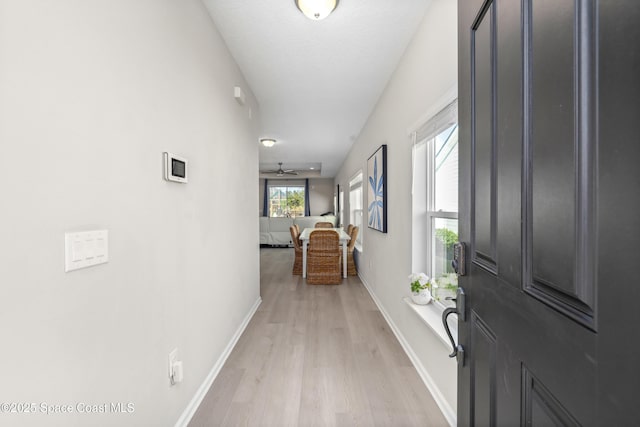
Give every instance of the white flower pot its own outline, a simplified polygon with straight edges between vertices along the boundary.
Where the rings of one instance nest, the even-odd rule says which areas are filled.
[[[411,298],[414,303],[420,305],[425,305],[431,302],[432,297],[429,291],[425,289],[418,292],[412,292]]]

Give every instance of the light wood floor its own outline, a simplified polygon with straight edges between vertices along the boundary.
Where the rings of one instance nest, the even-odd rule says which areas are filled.
[[[261,249],[261,293],[263,301],[190,423],[190,427],[215,426],[447,426],[446,421],[386,322],[358,277],[350,277],[337,286],[307,285],[301,277],[292,275],[293,249]]]

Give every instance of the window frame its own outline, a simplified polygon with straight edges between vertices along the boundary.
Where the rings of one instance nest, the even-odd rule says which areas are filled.
[[[359,252],[363,253],[363,228],[362,224],[364,223],[364,191],[363,187],[364,177],[363,171],[360,170],[354,174],[349,181],[349,223],[358,226],[360,230],[356,239],[355,247]],[[352,200],[351,195],[354,190],[359,190],[360,196],[359,200],[360,208],[358,209],[354,209],[351,202]],[[359,224],[355,219],[355,216],[359,214],[360,218]]]
[[[430,109],[430,114],[417,124],[410,133],[412,144],[412,178],[413,182],[412,195],[412,273],[423,272],[435,279],[441,278],[446,272],[439,272],[437,278],[435,269],[439,266],[434,265],[437,243],[436,221],[440,219],[447,220],[459,220],[459,215],[457,211],[436,210],[436,196],[439,204],[441,200],[436,193],[436,153],[438,137],[448,130],[452,130],[444,143],[455,133],[456,143],[459,151],[459,128],[457,102],[457,96],[453,91],[451,97],[447,96],[440,100],[436,108]],[[441,313],[445,308],[445,301],[434,301],[433,308]],[[444,292],[440,291],[435,295],[444,299]],[[445,204],[442,208],[450,208]]]
[[[305,207],[305,184],[296,184],[288,182],[280,183],[276,181],[272,183],[270,181],[267,185],[267,192],[269,211],[268,209],[269,218],[278,218],[289,217],[293,218],[298,217],[304,217]],[[290,212],[281,216],[276,216],[272,215],[272,203],[271,192],[272,188],[285,188],[286,200],[288,200],[289,196],[290,189],[296,189],[296,191],[302,191],[303,198],[302,211],[301,215],[295,215],[295,213]]]
[[[426,255],[426,274],[435,279],[433,261],[436,236],[435,235],[435,220],[439,218],[444,219],[459,219],[459,212],[436,210],[436,168],[435,164],[436,156],[436,145],[435,141],[437,136],[449,128],[445,128],[426,140],[422,140],[426,145],[427,180],[426,187],[427,192],[426,203],[427,240]],[[457,128],[458,124],[456,121],[455,125]],[[457,132],[457,129],[452,132]]]

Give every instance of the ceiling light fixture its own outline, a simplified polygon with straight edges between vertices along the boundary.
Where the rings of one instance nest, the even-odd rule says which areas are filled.
[[[331,14],[338,4],[339,0],[295,0],[296,5],[302,13],[310,19],[315,20],[321,20],[325,18]]]
[[[269,148],[274,146],[276,142],[276,140],[272,139],[268,139],[264,138],[266,139],[260,139],[261,144],[266,147]]]

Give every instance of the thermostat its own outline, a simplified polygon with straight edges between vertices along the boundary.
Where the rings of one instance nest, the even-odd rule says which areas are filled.
[[[187,183],[188,181],[187,168],[188,162],[186,158],[180,157],[168,152],[163,152],[164,160],[164,179],[170,181],[182,183]]]

